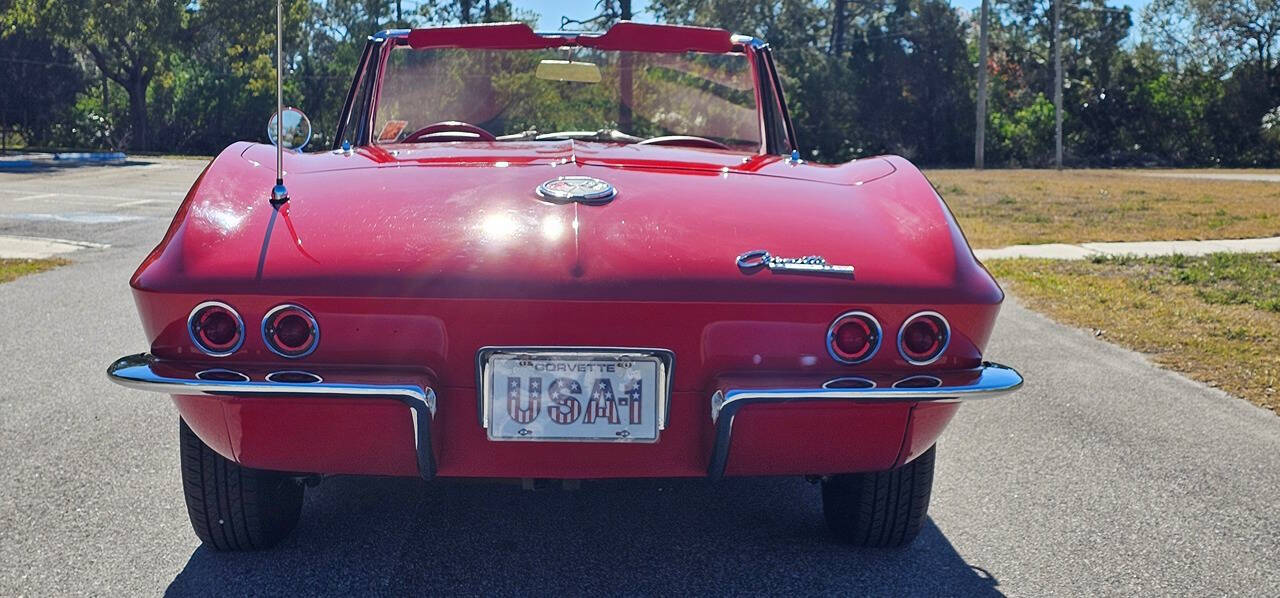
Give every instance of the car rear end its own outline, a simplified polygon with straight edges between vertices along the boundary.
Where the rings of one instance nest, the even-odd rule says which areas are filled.
[[[892,469],[930,447],[961,401],[1013,389],[1020,380],[981,358],[999,304],[778,304],[774,303],[380,299],[175,296],[138,291],[137,298],[152,338],[152,354],[116,364],[113,376],[142,386],[167,381],[184,420],[224,457],[250,467],[308,473],[513,478],[601,478],[803,474],[811,475]],[[198,315],[214,300],[243,322],[236,350],[203,346]],[[926,363],[910,363],[903,325],[919,320],[921,313],[945,323],[945,338],[935,339],[939,353]],[[315,330],[293,335],[314,344],[293,355],[277,338],[281,312],[293,315]],[[850,339],[850,312],[874,324],[874,336]]]

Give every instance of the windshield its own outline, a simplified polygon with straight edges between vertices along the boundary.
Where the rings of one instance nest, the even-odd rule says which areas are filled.
[[[674,54],[600,50],[578,47],[533,50],[417,49],[401,46],[393,49],[386,64],[375,110],[374,137],[377,143],[476,140],[586,139],[630,143],[666,136],[691,136],[713,141],[716,146],[754,151],[761,147],[761,127],[757,111],[752,71],[744,54],[693,53]],[[432,128],[434,134],[415,134],[432,124],[459,120],[450,126]],[[460,122],[480,128],[482,132],[462,126]]]

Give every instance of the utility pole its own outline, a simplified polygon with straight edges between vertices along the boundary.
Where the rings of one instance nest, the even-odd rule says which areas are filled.
[[[1063,82],[1060,29],[1061,11],[1062,0],[1052,0],[1053,4],[1052,26],[1053,40],[1054,82],[1055,130],[1055,168],[1061,171],[1063,160],[1063,145],[1062,132],[1063,110]]]
[[[980,12],[979,55],[979,64],[977,98],[975,134],[975,168],[979,170],[984,169],[985,132],[987,104],[988,70],[988,34],[989,0],[982,0]]]
[[[402,0],[396,0],[396,23],[397,27],[401,27],[403,22],[402,19]]]

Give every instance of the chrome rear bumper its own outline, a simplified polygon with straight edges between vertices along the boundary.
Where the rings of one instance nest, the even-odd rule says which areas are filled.
[[[419,474],[430,480],[436,470],[430,439],[430,425],[436,413],[436,395],[422,372],[379,372],[373,373],[324,368],[313,372],[252,370],[235,371],[218,368],[199,370],[192,364],[168,362],[144,353],[121,358],[109,366],[107,373],[111,381],[129,388],[173,395],[205,395],[217,397],[293,397],[396,400],[410,407]],[[854,402],[868,404],[891,403],[950,402],[995,397],[1015,391],[1024,383],[1022,377],[1011,368],[991,362],[973,370],[941,373],[937,376],[911,376],[895,380],[883,379],[876,376],[827,378],[808,376],[786,377],[730,376],[719,379],[709,404],[715,435],[707,476],[721,478],[727,465],[735,415],[743,408],[758,403]]]
[[[1023,379],[1017,371],[1004,365],[985,362],[978,368],[968,371],[944,373],[939,377],[925,375],[911,376],[893,381],[877,380],[875,376],[830,378],[824,381],[812,378],[792,380],[765,379],[744,377],[721,379],[711,401],[711,419],[715,426],[715,438],[708,474],[713,479],[723,476],[728,459],[734,416],[744,406],[761,403],[823,402],[833,401],[871,403],[902,402],[950,402],[990,398],[1013,392],[1022,387]]]
[[[433,477],[435,469],[430,440],[430,423],[436,412],[436,393],[425,384],[386,384],[366,375],[326,371],[324,376],[311,372],[301,372],[295,369],[266,372],[236,371],[218,368],[195,371],[177,364],[167,364],[148,354],[137,354],[118,359],[108,367],[107,375],[112,381],[128,388],[174,395],[205,395],[221,397],[266,397],[275,396],[352,399],[386,399],[399,401],[410,408],[414,426],[415,444],[419,470],[424,479]],[[308,381],[285,381],[289,379]]]

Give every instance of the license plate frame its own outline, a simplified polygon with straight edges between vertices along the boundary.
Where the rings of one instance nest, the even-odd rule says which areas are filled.
[[[674,368],[674,353],[665,349],[620,347],[550,346],[487,346],[476,352],[477,413],[489,441],[506,442],[574,442],[608,444],[613,443],[656,443],[668,421],[672,377]],[[495,434],[494,399],[494,369],[491,365],[495,357],[510,359],[526,358],[537,361],[572,360],[590,360],[600,362],[619,362],[628,360],[654,364],[656,375],[652,402],[656,413],[654,438],[619,437],[543,436],[514,437]]]

